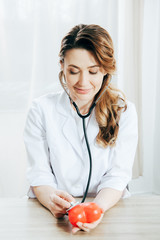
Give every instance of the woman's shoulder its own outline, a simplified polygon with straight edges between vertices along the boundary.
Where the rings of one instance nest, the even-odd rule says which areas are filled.
[[[132,125],[132,123],[137,124],[138,120],[137,112],[136,108],[135,103],[131,102],[133,101],[128,100],[124,101],[126,102],[126,110],[122,111],[119,124],[120,126],[121,128],[121,126]]]
[[[131,102],[133,101],[127,100],[126,101],[126,111],[123,113],[127,113],[125,114],[131,116],[132,115],[136,115],[137,113],[135,103]]]
[[[52,104],[57,101],[60,96],[62,95],[62,91],[58,91],[60,92],[53,92],[45,94],[33,99],[32,103],[36,103],[40,105],[46,103],[52,103]]]
[[[61,91],[57,92],[51,92],[40,96],[33,99],[31,103],[28,108],[28,111],[26,112],[31,112],[48,113],[50,111],[54,111],[54,109],[57,103],[61,97],[61,96],[63,92],[64,91]]]

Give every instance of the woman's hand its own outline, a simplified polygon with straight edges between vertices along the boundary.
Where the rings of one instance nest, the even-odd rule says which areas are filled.
[[[50,200],[51,200],[49,205],[49,209],[53,215],[57,218],[61,218],[66,214],[66,210],[71,206],[70,202],[75,202],[75,200],[71,195],[64,191],[60,190],[55,190],[50,196]]]
[[[104,214],[102,213],[100,218],[96,221],[91,223],[83,223],[79,222],[77,223],[78,227],[73,227],[72,230],[73,235],[74,234],[78,232],[80,230],[84,230],[82,231],[88,232],[92,229],[93,229],[100,223],[102,219]]]

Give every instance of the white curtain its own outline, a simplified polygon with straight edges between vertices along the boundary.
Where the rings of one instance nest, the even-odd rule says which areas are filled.
[[[158,120],[160,120],[160,110],[158,103],[160,103],[158,88],[158,68],[160,52],[160,30],[159,22],[160,6],[158,0],[58,0],[0,0],[0,197],[18,196],[22,196],[26,193],[28,186],[25,176],[26,166],[26,156],[23,141],[23,130],[28,109],[33,98],[49,92],[57,91],[61,89],[58,79],[59,67],[58,60],[58,54],[62,37],[75,25],[80,23],[91,24],[91,23],[98,24],[107,29],[112,37],[114,42],[118,68],[117,73],[112,80],[119,88],[123,90],[129,100],[133,101],[136,105],[139,119],[139,143],[133,171],[133,177],[135,178],[130,185],[132,192],[160,192],[160,182],[158,170],[160,166],[158,156],[160,156],[158,147],[159,133]]]

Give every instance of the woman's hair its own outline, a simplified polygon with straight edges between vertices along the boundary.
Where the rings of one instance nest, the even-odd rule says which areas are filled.
[[[107,73],[103,79],[102,87],[96,95],[94,101],[98,98],[103,91],[108,85],[110,81],[112,76],[115,72],[116,68],[116,62],[114,56],[113,42],[108,32],[100,26],[91,24],[92,25],[85,25],[81,24],[72,28],[70,32],[62,39],[60,53],[59,52],[60,61],[64,62],[65,55],[67,50],[80,48],[81,49],[85,49],[90,51],[94,54],[95,58],[99,64]],[[119,90],[114,87],[110,84],[104,93],[98,101],[95,107],[95,113],[97,122],[99,126],[99,132],[97,136],[96,140],[98,144],[104,147],[110,146],[114,146],[118,135],[119,127],[119,123],[121,112],[126,110],[127,106],[124,94]],[[59,74],[59,78],[63,88],[67,88],[63,80],[63,70]]]

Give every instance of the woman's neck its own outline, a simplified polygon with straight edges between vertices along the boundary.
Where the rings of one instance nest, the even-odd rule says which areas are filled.
[[[88,113],[90,108],[92,104],[92,101],[88,102],[82,101],[75,101],[76,105],[77,105],[79,110],[82,115],[87,114]],[[73,108],[76,112],[74,105],[73,107],[73,103],[72,105]]]

